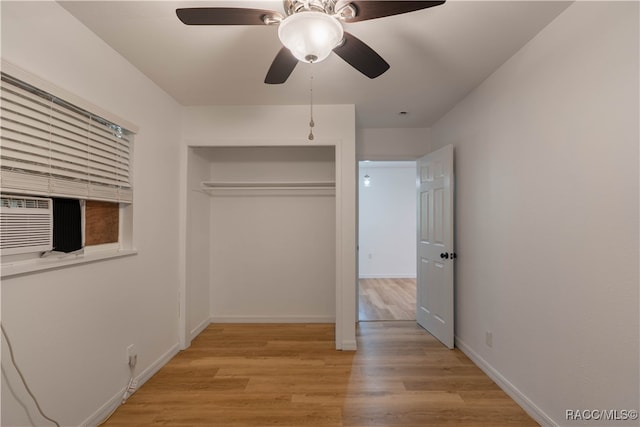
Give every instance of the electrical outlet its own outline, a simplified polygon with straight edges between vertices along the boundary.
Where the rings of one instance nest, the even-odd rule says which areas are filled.
[[[493,344],[493,337],[492,332],[488,331],[486,331],[485,336],[485,342],[488,347],[492,348]]]
[[[127,347],[127,361],[128,365],[132,368],[134,368],[137,362],[137,352],[134,344],[132,344]]]

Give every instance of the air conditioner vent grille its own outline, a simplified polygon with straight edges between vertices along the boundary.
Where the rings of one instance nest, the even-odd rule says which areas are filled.
[[[2,197],[1,199],[0,206],[4,207],[13,208],[41,209],[50,209],[50,199],[28,198],[12,198]]]
[[[4,197],[0,198],[0,250],[3,255],[48,251],[52,249],[52,199],[21,197]]]

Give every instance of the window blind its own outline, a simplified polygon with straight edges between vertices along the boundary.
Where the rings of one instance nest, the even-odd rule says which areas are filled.
[[[132,133],[118,125],[102,118],[6,74],[1,72],[0,95],[0,185],[3,192],[10,192],[122,202],[132,202],[132,189],[130,177]]]

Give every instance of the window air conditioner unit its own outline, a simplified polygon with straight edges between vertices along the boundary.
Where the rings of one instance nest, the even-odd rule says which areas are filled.
[[[53,231],[53,206],[52,199],[14,196],[6,196],[2,195],[0,203],[0,255],[8,255],[41,252],[52,250]]]

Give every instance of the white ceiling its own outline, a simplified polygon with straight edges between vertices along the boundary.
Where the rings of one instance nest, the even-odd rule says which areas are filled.
[[[276,27],[258,26],[186,26],[176,18],[175,9],[181,7],[227,6],[282,10],[282,1],[59,1],[65,8],[181,104],[186,106],[207,105],[252,105],[309,104],[310,77],[312,72],[314,104],[355,104],[358,128],[403,127],[429,127],[518,50],[571,3],[558,1],[449,1],[443,5],[411,13],[343,25],[345,29],[375,49],[391,66],[390,71],[371,81],[334,54],[319,64],[299,64],[285,84],[269,85],[263,83],[267,71],[280,46]]]

